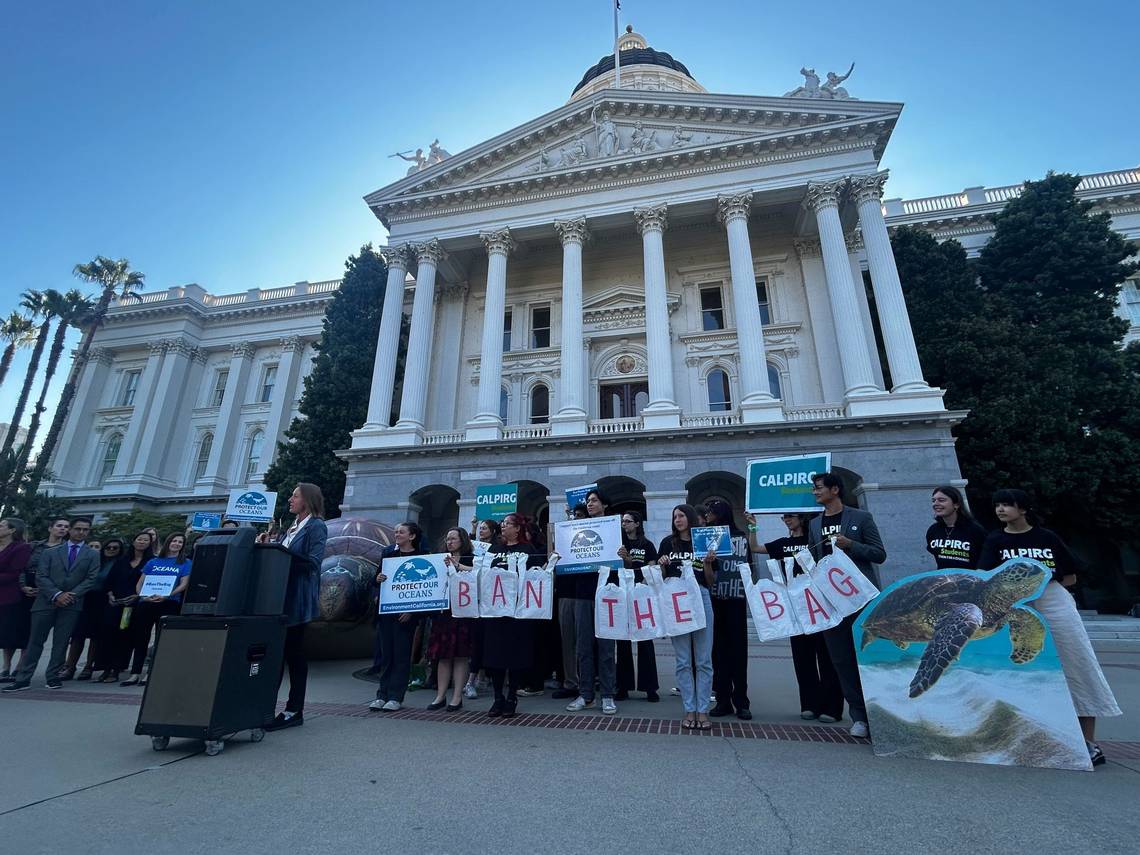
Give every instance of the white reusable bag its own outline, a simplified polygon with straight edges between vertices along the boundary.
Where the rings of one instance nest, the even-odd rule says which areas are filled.
[[[623,640],[628,638],[629,607],[630,601],[630,589],[620,571],[618,585],[607,581],[611,569],[607,567],[598,571],[598,585],[595,596],[594,620],[595,637],[601,639]]]
[[[452,564],[448,569],[449,583],[449,605],[452,616],[456,618],[479,618],[478,582],[479,576],[478,566],[468,571],[460,571]]]
[[[515,562],[511,560],[511,553],[506,556],[508,567],[487,566],[479,572],[479,612],[481,618],[506,617],[513,617],[517,606],[519,587],[519,576]],[[488,555],[488,560],[497,557]]]
[[[803,634],[813,634],[832,628],[840,623],[843,617],[832,605],[820,589],[813,582],[812,575],[807,569],[815,564],[809,553],[802,551],[796,554],[795,561],[808,572],[792,577],[792,562],[789,558],[787,590],[794,614]]]
[[[665,637],[663,614],[664,609],[658,591],[658,587],[651,583],[651,572],[659,572],[659,568],[646,566],[642,569],[643,577],[646,581],[634,583],[631,590],[629,618],[629,638],[634,641],[650,640]]]
[[[681,577],[663,578],[660,587],[660,597],[663,610],[663,619],[666,635],[676,637],[706,628],[706,618],[699,585],[696,581],[691,561],[682,561]]]
[[[744,586],[746,599],[752,616],[757,636],[760,641],[768,641],[800,634],[800,629],[791,606],[787,590],[777,561],[769,559],[768,563],[772,576],[771,580],[763,579],[753,583],[751,568],[747,563],[741,563],[737,565]]]
[[[520,570],[520,584],[515,617],[522,619],[552,619],[552,612],[554,577],[553,568],[559,556],[554,552],[543,567],[527,568],[524,562]]]
[[[879,590],[859,569],[853,560],[842,550],[837,547],[833,537],[831,554],[826,556],[809,571],[817,588],[821,590],[834,609],[843,617],[853,614],[867,604],[879,594]]]

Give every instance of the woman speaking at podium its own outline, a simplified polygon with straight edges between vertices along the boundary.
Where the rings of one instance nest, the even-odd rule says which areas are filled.
[[[283,676],[286,667],[289,673],[290,687],[285,708],[265,730],[276,730],[302,725],[308,670],[304,649],[305,626],[319,614],[318,598],[320,585],[320,573],[327,537],[327,528],[323,519],[324,505],[322,492],[315,484],[298,483],[288,501],[289,510],[296,518],[280,542],[295,556],[295,570],[291,571],[285,601],[285,613],[288,620],[284,648]],[[299,564],[307,564],[307,572],[301,572]]]

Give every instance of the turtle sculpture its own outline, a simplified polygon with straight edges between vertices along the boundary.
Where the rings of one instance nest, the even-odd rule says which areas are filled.
[[[861,650],[878,638],[889,640],[902,650],[910,643],[929,642],[909,687],[909,696],[913,699],[931,688],[956,659],[968,641],[989,636],[1008,626],[1012,645],[1011,660],[1018,665],[1030,662],[1042,651],[1047,628],[1035,612],[1014,604],[1032,596],[1039,590],[1047,571],[1040,564],[1018,561],[1009,564],[988,578],[962,573],[924,575],[901,585],[882,598],[862,626]]]

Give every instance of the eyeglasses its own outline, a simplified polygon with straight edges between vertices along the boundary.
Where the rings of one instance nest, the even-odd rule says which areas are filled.
[[[520,524],[514,521],[504,520],[501,526],[504,527],[510,526],[514,527],[518,527]]]

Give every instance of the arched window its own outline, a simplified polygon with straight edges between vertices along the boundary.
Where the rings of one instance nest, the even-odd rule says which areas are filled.
[[[717,368],[709,373],[707,377],[708,399],[710,412],[720,412],[732,410],[731,395],[727,373],[723,369]]]
[[[201,440],[196,460],[194,480],[196,481],[204,478],[211,453],[214,436],[212,433],[205,433]]]
[[[776,398],[782,400],[782,395],[780,374],[777,368],[772,363],[767,363],[767,370],[771,394]]]
[[[113,473],[121,448],[123,438],[122,434],[114,433],[108,440],[106,445],[98,479],[100,484],[103,484]]]
[[[245,477],[246,482],[250,482],[259,471],[260,461],[265,434],[262,430],[256,430],[250,438]]]
[[[500,390],[499,413],[500,417],[505,425],[508,421],[509,391],[504,387]]]
[[[544,424],[549,422],[549,390],[547,386],[539,384],[532,388],[530,395],[530,424]]]

